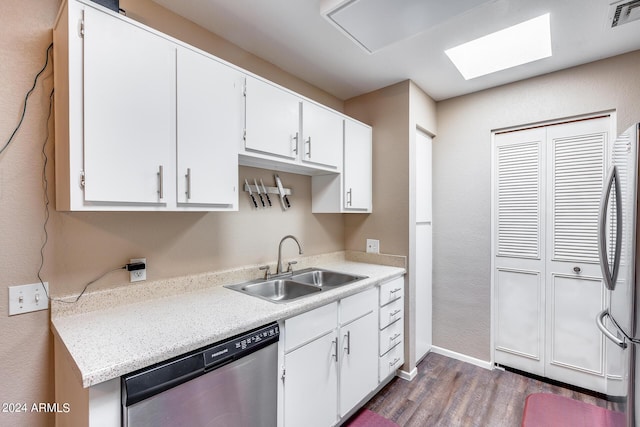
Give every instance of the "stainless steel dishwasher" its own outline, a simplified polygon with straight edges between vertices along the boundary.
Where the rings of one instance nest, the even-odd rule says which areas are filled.
[[[198,350],[135,372],[122,377],[123,427],[162,426],[186,426],[191,427],[210,426],[275,427],[277,422],[277,343],[279,339],[279,329],[276,322]]]

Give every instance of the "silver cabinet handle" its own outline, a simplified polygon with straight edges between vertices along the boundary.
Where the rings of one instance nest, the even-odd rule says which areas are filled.
[[[334,358],[337,363],[338,359],[338,339],[337,337],[333,340],[332,341],[332,349],[333,349],[335,345],[335,352],[330,356]]]
[[[311,159],[311,137],[309,136],[307,140],[305,142],[306,145],[308,145],[308,150],[306,154],[307,158]]]
[[[164,198],[163,181],[163,166],[161,165],[159,165],[159,169],[157,174],[159,179],[159,186],[158,190],[159,198],[162,199]]]
[[[598,241],[599,239],[598,251],[603,278],[607,289],[614,290],[617,277],[621,251],[622,215],[622,211],[619,181],[617,177],[617,170],[616,166],[611,166],[602,195],[599,211],[598,232]],[[615,198],[616,220],[616,233],[614,257],[614,264],[612,269],[610,265],[607,254],[606,241],[606,228],[607,208],[612,187],[615,189],[616,200]]]
[[[612,333],[605,327],[604,322],[604,318],[609,316],[608,308],[599,313],[596,318],[596,322],[597,326],[604,335],[610,340],[623,349],[626,349],[628,345],[625,341],[620,339]]]
[[[391,367],[392,367],[401,360],[399,359],[401,358],[395,358],[393,361],[389,362],[390,366]]]
[[[394,336],[390,337],[390,342],[392,342],[401,336],[401,334],[400,333],[396,333]]]
[[[191,169],[189,168],[187,168],[187,172],[185,176],[186,180],[186,192],[185,190],[187,200],[189,200],[191,197]]]
[[[352,189],[351,187],[347,193],[347,206],[351,206],[352,204]]]
[[[292,140],[296,142],[295,143],[293,147],[293,153],[298,154],[298,133],[297,131],[293,137],[292,135]]]
[[[390,313],[390,317],[392,317],[400,313],[401,311],[400,309],[396,309],[396,310]]]
[[[390,293],[393,294],[398,292],[401,291],[401,288],[397,288],[392,290],[391,289]]]
[[[573,271],[578,274],[579,273],[581,272],[581,268],[579,266],[575,266],[574,268],[573,266]]]
[[[347,343],[345,349],[348,356],[350,353],[350,331],[347,331],[347,334],[345,336]]]

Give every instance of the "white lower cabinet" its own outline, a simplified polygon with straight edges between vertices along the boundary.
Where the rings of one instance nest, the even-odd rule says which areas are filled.
[[[390,376],[395,374],[396,370],[404,363],[404,315],[404,278],[403,276],[387,282],[380,285],[379,312],[379,381],[382,382]]]
[[[282,344],[283,352],[281,372],[282,386],[281,418],[279,424],[287,427],[306,426],[325,427],[335,425],[378,386],[378,306],[378,287],[367,290],[284,321]]]
[[[332,425],[336,422],[337,406],[336,394],[337,384],[337,353],[335,332],[333,330],[325,335],[320,337],[285,355],[284,404],[284,426],[295,426],[324,427]]]
[[[376,333],[377,317],[376,302],[378,292],[375,288],[347,298],[341,301],[340,308],[340,324],[339,335],[341,342],[339,378],[339,416],[344,417],[370,392],[377,387],[377,362],[376,351],[378,346]]]

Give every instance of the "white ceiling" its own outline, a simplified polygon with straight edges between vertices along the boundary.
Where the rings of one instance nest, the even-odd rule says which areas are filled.
[[[155,0],[155,2],[200,25],[246,50],[268,61],[341,99],[346,99],[408,79],[412,80],[437,101],[516,81],[631,51],[640,49],[640,20],[610,29],[609,5],[614,0],[488,0],[405,40],[383,48],[372,54],[367,53],[321,16],[321,0]],[[446,49],[538,16],[548,12],[551,14],[552,57],[467,81],[463,78],[444,53]],[[405,0],[387,0],[398,3]]]

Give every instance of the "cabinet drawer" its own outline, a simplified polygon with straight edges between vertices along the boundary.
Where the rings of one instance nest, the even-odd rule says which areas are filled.
[[[387,327],[379,332],[379,355],[382,356],[398,343],[403,341],[403,335],[404,323],[400,317],[398,320],[391,324]]]
[[[334,302],[286,320],[285,321],[285,353],[303,344],[311,341],[335,329],[337,322],[337,302]]]
[[[396,370],[404,363],[404,345],[401,343],[379,358],[379,380],[382,381],[391,375],[395,374]]]
[[[381,285],[380,288],[380,305],[381,307],[403,297],[404,289],[404,277],[399,277]]]
[[[401,321],[403,316],[404,302],[403,297],[380,308],[379,326],[381,330],[385,328],[391,324],[395,322]]]
[[[343,325],[378,309],[377,304],[377,288],[373,288],[368,290],[343,299],[340,302],[340,306],[339,310],[340,316],[340,324]]]

